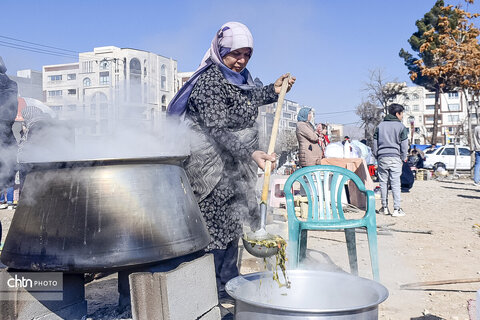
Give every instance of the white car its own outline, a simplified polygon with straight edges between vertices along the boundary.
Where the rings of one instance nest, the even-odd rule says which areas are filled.
[[[425,154],[424,167],[429,169],[438,167],[443,165],[447,170],[453,170],[455,161],[455,151],[454,145],[446,145],[438,148]],[[471,170],[471,152],[469,148],[465,146],[456,145],[457,153],[457,169],[462,170]]]

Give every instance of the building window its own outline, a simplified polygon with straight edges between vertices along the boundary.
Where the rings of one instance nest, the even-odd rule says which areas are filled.
[[[83,81],[83,85],[84,87],[88,87],[91,86],[91,82],[90,78],[84,78]]]
[[[61,81],[62,79],[62,75],[51,75],[53,76],[48,76],[49,81]]]
[[[68,95],[76,95],[76,89],[68,89]]]
[[[283,115],[283,117],[287,119],[291,119],[291,114],[287,113],[284,112]]]
[[[100,118],[104,118],[102,119],[108,118],[108,103],[105,101],[100,104]]]
[[[426,94],[426,99],[435,99],[435,94],[433,93],[428,93],[430,94]]]
[[[448,98],[451,99],[457,99],[459,96],[458,92],[449,92],[448,94]]]
[[[100,85],[108,85],[110,83],[110,79],[109,72],[107,71],[105,72],[100,72]]]
[[[72,74],[67,74],[67,80],[76,80],[76,74],[74,73]]]
[[[414,105],[413,107],[413,111],[419,111],[419,105]]]
[[[435,105],[426,105],[426,110],[434,110],[435,109]]]
[[[55,97],[62,96],[62,90],[55,90],[51,91],[48,91],[48,97]]]
[[[451,111],[460,111],[460,105],[458,104],[448,104],[448,110]]]
[[[294,128],[296,128],[297,124],[294,122],[289,122],[289,127]]]
[[[55,113],[59,114],[61,112],[62,108],[62,106],[61,105],[57,105],[55,106],[50,106],[50,107]]]
[[[425,116],[425,122],[433,122],[434,120],[434,116]]]
[[[166,111],[167,108],[166,97],[164,94],[161,99],[162,111]]]
[[[164,90],[166,89],[166,66],[164,65],[162,65],[161,70],[161,89]]]
[[[108,69],[110,66],[110,62],[107,60],[105,59],[101,61],[99,65],[100,69],[103,70],[108,70]]]
[[[130,60],[130,100],[130,101],[135,102],[140,102],[142,101],[141,97],[142,93],[141,80],[141,65],[140,61],[136,58],[134,58]]]
[[[93,72],[93,61],[85,61],[83,62],[82,63],[82,69],[84,73],[89,73]]]
[[[405,111],[410,111],[410,107],[407,105],[405,105]]]
[[[448,121],[451,122],[459,122],[459,115],[448,115]]]
[[[422,116],[419,116],[418,119],[420,123],[422,120]]]
[[[419,95],[417,93],[413,93],[411,97],[413,101],[414,100],[418,100],[419,99]]]
[[[290,106],[289,104],[288,109],[289,111],[293,111],[296,112],[297,110],[296,106]]]

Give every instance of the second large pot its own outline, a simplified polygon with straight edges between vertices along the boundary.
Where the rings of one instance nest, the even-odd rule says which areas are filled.
[[[165,158],[110,160],[59,164],[55,163],[36,165],[26,178],[21,199],[12,221],[1,256],[1,261],[9,267],[26,270],[82,272],[97,271],[151,263],[185,255],[204,249],[211,240],[182,165],[183,158]]]
[[[291,285],[290,289],[285,287],[280,288],[277,282],[272,279],[272,272],[255,273],[237,277],[229,281],[226,285],[226,292],[236,300],[235,315],[235,320],[322,320],[326,319],[333,320],[378,320],[378,305],[388,297],[388,291],[384,286],[374,281],[358,277],[345,273],[339,273],[320,271],[296,270],[289,270],[288,275]]]

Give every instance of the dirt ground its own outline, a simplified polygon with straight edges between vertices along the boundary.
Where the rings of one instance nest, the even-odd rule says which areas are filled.
[[[402,207],[407,214],[403,217],[394,217],[377,214],[378,239],[381,283],[389,290],[389,298],[379,306],[379,319],[386,320],[421,319],[425,320],[446,319],[451,320],[476,319],[469,316],[468,301],[476,298],[476,292],[480,287],[480,243],[479,230],[474,225],[480,222],[480,188],[473,185],[472,180],[466,178],[454,180],[446,178],[441,180],[415,181],[413,188],[407,193],[402,193]],[[331,270],[340,269],[349,272],[349,266],[344,234],[340,232],[309,231],[306,268]],[[366,234],[357,230],[357,240],[359,268],[359,276],[372,279]],[[400,285],[422,282],[465,279],[477,278],[478,282],[437,285],[424,285],[409,289],[401,289]],[[249,256],[242,260],[242,273],[258,271],[264,267]],[[277,222],[277,232],[286,236],[286,226]],[[389,195],[390,209],[393,212],[393,199]],[[377,199],[377,208],[381,208],[381,201]],[[275,214],[281,214],[281,210],[276,210]],[[273,227],[275,223],[268,226]]]
[[[479,231],[475,226],[480,220],[480,187],[474,186],[471,179],[448,180],[441,180],[416,181],[409,193],[402,193],[402,207],[408,215],[398,218],[377,214],[378,237],[381,281],[388,289],[390,294],[387,300],[379,306],[379,319],[422,319],[426,320],[445,319],[470,319],[468,309],[468,300],[476,298],[476,292],[480,287],[480,242]],[[309,234],[307,267],[322,269],[342,269],[349,272],[347,253],[344,236],[342,232],[328,232],[316,231]],[[117,299],[115,274],[105,278],[96,280],[87,286],[86,291],[89,307],[89,315],[94,319],[103,319],[107,315],[112,315]],[[371,269],[369,261],[368,245],[365,233],[357,232],[357,242],[360,277],[371,278]],[[267,228],[271,231],[286,236],[286,223],[284,219],[284,209],[276,209]],[[407,290],[400,289],[400,285],[418,282],[465,279],[477,278],[479,282],[438,285],[424,285]],[[263,270],[263,263],[242,251],[241,272],[247,273]],[[14,210],[0,210],[0,217],[4,229],[3,242]],[[377,208],[381,206],[378,199]]]

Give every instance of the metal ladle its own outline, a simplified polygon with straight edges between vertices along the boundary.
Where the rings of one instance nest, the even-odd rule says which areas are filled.
[[[272,162],[267,160],[265,165],[264,178],[260,207],[260,229],[254,232],[250,232],[242,237],[244,247],[249,253],[256,257],[263,258],[269,257],[275,255],[279,250],[278,246],[268,247],[263,244],[259,244],[259,242],[269,240],[274,241],[280,237],[268,233],[265,228],[266,224],[267,202],[272,164]],[[274,151],[278,130],[279,122],[282,111],[284,99],[288,86],[288,82],[290,78],[290,73],[288,77],[284,79],[282,85],[277,104],[275,116],[268,150],[267,154],[272,154]]]

